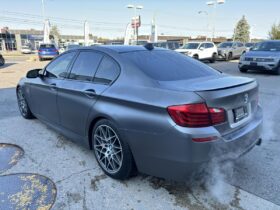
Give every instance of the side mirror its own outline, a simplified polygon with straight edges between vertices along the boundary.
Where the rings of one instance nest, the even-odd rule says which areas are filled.
[[[206,48],[203,47],[198,48],[202,51]]]
[[[36,78],[42,75],[40,72],[42,69],[35,69],[28,71],[26,75],[27,78]]]

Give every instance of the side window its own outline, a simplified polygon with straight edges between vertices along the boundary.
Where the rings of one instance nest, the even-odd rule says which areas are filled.
[[[104,56],[98,69],[95,76],[93,81],[96,83],[107,84],[109,84],[115,80],[118,76],[120,72],[120,69],[117,63],[113,60],[107,56]]]
[[[103,56],[102,54],[94,52],[90,52],[90,51],[87,52],[83,51],[85,52],[80,52],[72,68],[69,78],[75,80],[88,81],[92,81],[94,75]]]
[[[46,68],[45,71],[45,76],[51,78],[65,78],[67,75],[67,69],[70,63],[74,57],[76,53],[77,52],[71,52],[60,56],[49,64]]]
[[[206,48],[213,48],[215,46],[211,43],[206,43]]]
[[[238,43],[238,47],[243,47],[244,46],[243,43]]]
[[[206,44],[204,43],[202,43],[199,48],[206,48]]]

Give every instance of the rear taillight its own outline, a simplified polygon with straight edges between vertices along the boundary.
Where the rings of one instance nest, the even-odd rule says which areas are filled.
[[[219,124],[225,122],[225,110],[221,108],[210,108],[204,103],[199,103],[197,104],[191,104],[181,105],[171,106],[167,108],[169,114],[176,124],[177,124],[184,127],[205,127],[214,125]]]

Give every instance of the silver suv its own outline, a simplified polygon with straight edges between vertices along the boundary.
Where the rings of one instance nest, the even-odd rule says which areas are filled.
[[[243,43],[239,42],[223,42],[218,45],[218,58],[222,59],[229,60],[236,58],[240,58],[242,54],[246,52],[246,47]]]
[[[256,44],[256,46],[250,51],[244,54],[240,59],[239,64],[239,68],[241,72],[246,72],[249,70],[262,70],[270,72],[274,72],[275,74],[280,75],[280,42],[279,40],[275,40],[273,41],[266,41]]]

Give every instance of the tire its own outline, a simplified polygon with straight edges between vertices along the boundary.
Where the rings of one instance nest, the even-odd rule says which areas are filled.
[[[194,55],[193,58],[197,60],[199,60],[199,56],[198,55]]]
[[[228,61],[232,60],[233,56],[232,58],[232,53],[230,52],[226,58],[226,61]]]
[[[132,153],[128,144],[120,134],[118,130],[114,124],[108,120],[102,119],[96,123],[93,129],[91,141],[92,141],[93,149],[95,157],[99,165],[106,175],[110,176],[112,178],[116,179],[123,180],[127,179],[133,175],[135,175],[136,169]]]
[[[17,98],[19,110],[22,116],[26,119],[31,119],[35,118],[30,109],[24,95],[23,91],[21,87],[18,87],[17,90]]]
[[[275,70],[274,74],[276,75],[280,75],[280,67],[278,67],[277,70]]]
[[[208,61],[211,63],[215,63],[217,58],[217,54],[215,53],[213,53],[212,57],[213,58]]]
[[[244,68],[239,68],[240,72],[245,73],[249,70]]]
[[[0,66],[1,66],[5,65],[5,61],[3,57],[0,57]]]

